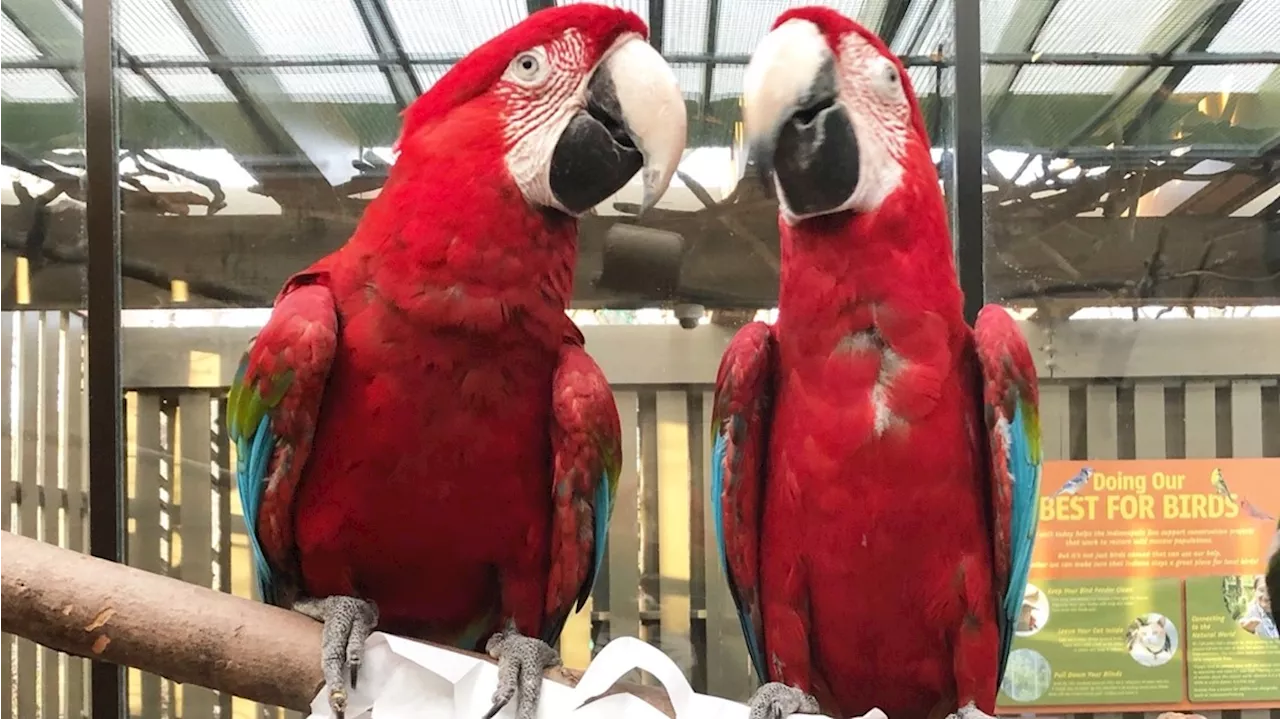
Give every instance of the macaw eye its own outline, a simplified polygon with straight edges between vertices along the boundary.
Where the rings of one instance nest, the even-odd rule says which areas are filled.
[[[543,73],[545,63],[538,53],[531,51],[519,55],[513,60],[509,69],[512,76],[517,80],[524,83],[530,83],[539,80]]]
[[[895,101],[901,98],[902,92],[902,87],[900,74],[896,66],[887,59],[881,58],[876,61],[879,67],[870,69],[868,77],[875,90],[886,100]]]

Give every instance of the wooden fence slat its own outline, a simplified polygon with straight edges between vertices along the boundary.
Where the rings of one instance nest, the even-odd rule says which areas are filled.
[[[0,438],[3,454],[0,458],[0,464],[3,468],[2,488],[4,501],[0,509],[0,526],[5,532],[10,530],[10,515],[16,500],[14,493],[18,468],[13,461],[16,446],[22,441],[17,428],[11,421],[11,408],[21,401],[20,389],[17,393],[10,390],[15,385],[11,382],[15,359],[20,357],[19,344],[14,337],[14,330],[17,326],[17,312],[2,312],[0,316],[0,396],[4,397],[2,417],[0,423],[3,427]],[[15,637],[7,634],[0,635],[0,663],[7,678],[6,685],[0,699],[0,719],[14,719],[14,704],[11,690],[15,675],[13,665]]]
[[[1190,382],[1185,385],[1185,458],[1213,458],[1218,456],[1216,421],[1216,394],[1215,385],[1210,382]]]
[[[660,615],[659,647],[688,673],[693,663],[691,620],[691,513],[691,481],[687,394],[683,391],[661,391],[656,396],[656,426],[658,501],[659,575],[658,607]]]
[[[63,418],[63,454],[64,486],[68,497],[65,519],[67,523],[67,547],[76,551],[86,552],[85,531],[88,518],[86,509],[87,475],[86,463],[88,455],[84,450],[87,435],[86,420],[86,394],[82,383],[84,375],[84,337],[82,316],[67,312],[63,327],[64,344],[65,350],[61,358],[61,378],[64,401]],[[87,662],[84,658],[67,656],[65,660],[66,674],[64,693],[64,705],[68,719],[81,719],[85,712],[87,685]]]
[[[59,428],[60,423],[61,317],[61,312],[40,312],[41,349],[39,378],[38,423],[39,451],[37,477],[41,488],[40,526],[39,539],[47,543],[60,544],[61,494],[59,490],[62,483],[60,455],[61,446]],[[63,671],[60,651],[44,647],[40,653],[41,697],[41,717],[57,717],[62,715],[61,694]]]
[[[176,465],[174,479],[180,510],[181,523],[175,530],[181,538],[181,580],[213,589],[213,501],[211,430],[211,397],[206,391],[181,394],[178,407],[178,424],[180,460]],[[210,717],[218,703],[216,692],[187,684],[182,689],[182,717]]]
[[[1161,459],[1166,457],[1165,416],[1165,389],[1163,384],[1147,382],[1137,383],[1134,389],[1134,414],[1136,459]]]
[[[1263,447],[1264,442],[1263,425],[1262,384],[1256,380],[1234,380],[1230,386],[1230,395],[1232,442],[1232,457],[1254,458],[1264,456]],[[1240,711],[1240,719],[1270,719],[1273,711],[1265,709],[1247,709]]]
[[[1070,396],[1069,387],[1063,384],[1054,383],[1042,385],[1040,393],[1040,408],[1043,452],[1045,460],[1061,460],[1070,458]]]
[[[1255,458],[1264,456],[1263,446],[1264,442],[1263,425],[1262,383],[1256,380],[1236,380],[1231,383],[1231,417],[1233,457]]]
[[[18,517],[18,534],[34,538],[39,536],[37,525],[40,486],[38,472],[43,439],[39,434],[39,415],[41,404],[39,380],[42,366],[43,352],[39,313],[35,311],[24,311],[18,314],[21,338],[14,351],[20,354],[19,429],[21,463],[20,470],[21,494]],[[16,643],[18,669],[17,716],[23,719],[38,716],[38,645],[20,638]]]
[[[1098,385],[1090,384],[1086,390],[1085,426],[1087,454],[1088,459],[1114,459],[1118,457],[1119,439],[1117,391],[1115,385]],[[1122,719],[1122,713],[1103,712],[1084,715],[1099,719]]]
[[[152,572],[167,574],[167,568],[161,559],[161,527],[160,482],[162,453],[161,400],[156,393],[138,393],[135,411],[136,430],[129,442],[135,458],[134,494],[129,505],[133,528],[128,545],[128,564]],[[149,719],[161,717],[161,678],[155,675],[130,671],[129,678],[139,682],[138,704],[139,716]]]
[[[750,665],[745,642],[717,547],[714,516],[706,516],[703,524],[706,597],[707,691],[711,694],[741,701],[747,700],[756,684]],[[703,392],[702,397],[702,438],[712,438],[714,397],[713,392]],[[709,493],[711,482],[711,447],[709,441],[703,452],[703,465],[704,483]],[[711,515],[711,501],[703,503]]]
[[[1184,389],[1184,457],[1189,458],[1213,458],[1219,456],[1217,425],[1217,401],[1215,384],[1211,382],[1188,382]],[[1230,711],[1218,712],[1201,712],[1208,719],[1239,719],[1239,711]]]
[[[640,636],[639,617],[639,501],[640,481],[638,467],[638,439],[639,397],[635,391],[620,391],[614,393],[621,421],[623,462],[614,512],[611,524],[608,550],[609,577],[609,637]]]
[[[1135,459],[1163,459],[1167,453],[1165,426],[1166,419],[1165,388],[1163,384],[1152,382],[1140,382],[1134,386],[1134,411]],[[1157,716],[1151,713],[1125,712],[1122,719],[1136,719]]]
[[[1086,443],[1089,459],[1117,459],[1118,449],[1117,393],[1114,385],[1089,385],[1086,391]]]

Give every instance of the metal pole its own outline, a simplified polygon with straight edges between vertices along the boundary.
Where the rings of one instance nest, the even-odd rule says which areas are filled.
[[[954,3],[955,13],[955,117],[954,181],[956,256],[960,284],[963,292],[966,319],[972,324],[985,301],[984,232],[982,182],[984,147],[981,74],[982,57],[979,1],[958,1]]]
[[[122,394],[120,384],[119,326],[121,303],[121,249],[119,231],[118,148],[115,97],[113,21],[113,0],[96,0],[84,3],[85,173],[87,264],[87,366],[89,457],[89,522],[90,550],[94,556],[117,562],[123,561],[122,447]],[[125,705],[123,669],[115,665],[95,661],[91,670],[91,716],[100,719],[121,718]]]

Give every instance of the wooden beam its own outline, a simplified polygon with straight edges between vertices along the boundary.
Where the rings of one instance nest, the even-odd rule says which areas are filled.
[[[289,611],[89,556],[5,531],[0,533],[0,594],[3,604],[0,621],[3,631],[69,654],[131,667],[179,682],[225,692],[259,702],[306,712],[323,684],[319,663],[321,624]],[[630,692],[671,717],[675,714],[663,689],[620,684],[605,694]],[[572,686],[581,678],[581,672],[563,668],[548,669],[547,678]],[[486,655],[470,655],[490,661]]]
[[[1195,270],[1208,238],[1219,238],[1209,261],[1216,263],[1198,290],[1203,297],[1229,297],[1244,303],[1263,301],[1280,293],[1280,284],[1253,279],[1262,276],[1264,225],[1260,217],[1103,218],[1034,216],[1029,208],[1012,215],[1005,207],[987,206],[989,298],[1030,297],[1038,293],[1108,303],[1123,300],[1125,284],[1140,280],[1161,230],[1166,230],[1165,265],[1171,273]],[[167,282],[153,283],[144,278],[169,277],[187,280],[193,289],[188,306],[212,307],[245,303],[241,297],[272,298],[286,277],[344,244],[356,225],[358,210],[348,214],[310,215],[301,223],[293,215],[255,215],[175,216],[130,212],[126,226],[124,262],[131,268],[135,262],[149,273],[125,282],[125,307],[171,306]],[[698,240],[683,262],[680,286],[691,294],[673,296],[670,301],[700,303],[714,308],[771,306],[776,300],[778,274],[751,251],[737,231],[717,221],[711,213],[679,213],[654,211],[644,225]],[[594,281],[601,265],[605,234],[614,223],[632,221],[623,216],[587,216],[580,223],[580,250],[576,278],[575,307],[623,307],[652,305],[655,299],[598,288]],[[31,278],[33,307],[80,307],[82,264],[52,261]],[[744,228],[772,252],[778,248],[776,205],[763,201],[734,207],[733,227]],[[73,254],[81,235],[79,215],[60,211],[49,218],[46,248]],[[1192,284],[1190,275],[1179,275],[1155,286],[1149,300],[1172,299],[1181,303]],[[30,220],[17,205],[0,208],[6,236],[19,244]],[[216,302],[198,293],[196,287],[220,288]]]

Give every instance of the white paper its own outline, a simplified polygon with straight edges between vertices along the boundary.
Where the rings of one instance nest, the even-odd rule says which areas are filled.
[[[374,632],[367,641],[357,689],[348,691],[348,719],[419,719],[423,717],[446,719],[479,719],[489,710],[497,683],[497,667],[488,661],[388,634]],[[744,704],[694,692],[678,666],[659,650],[633,637],[622,637],[609,642],[594,659],[575,688],[544,679],[537,719],[665,719],[665,715],[638,697],[623,692],[583,704],[609,690],[624,675],[639,668],[656,678],[668,692],[678,719],[748,719],[750,709]],[[312,702],[310,719],[329,719],[328,692],[324,688]],[[513,719],[515,712],[514,700],[497,715],[497,719]],[[860,719],[886,719],[885,714],[876,708]]]

